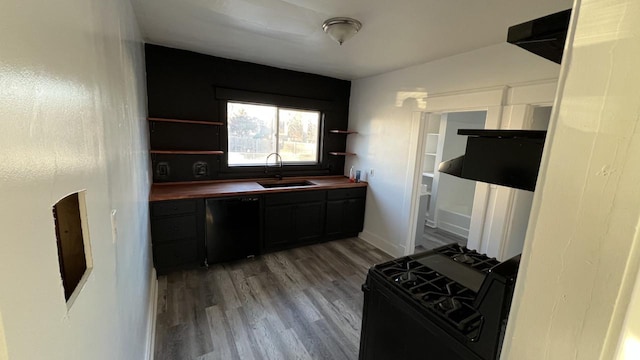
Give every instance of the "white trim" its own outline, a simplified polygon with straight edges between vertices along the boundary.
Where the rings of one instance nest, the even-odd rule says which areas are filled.
[[[550,79],[546,80],[522,84],[511,85],[508,89],[505,105],[533,105],[538,106],[543,105],[548,106],[552,106],[556,89],[558,85],[557,79]]]
[[[426,124],[425,117],[429,114],[420,112],[415,112],[412,114],[411,133],[416,134],[415,138],[411,135],[410,148],[413,148],[413,143],[415,139],[417,152],[413,153],[409,153],[409,157],[407,173],[407,179],[413,179],[411,187],[407,189],[410,194],[409,219],[409,231],[407,245],[405,246],[404,255],[412,254],[415,247],[415,240],[417,229],[420,193],[420,188],[422,176],[422,155],[424,152],[426,142],[425,129]]]
[[[467,243],[468,248],[477,250],[481,249],[483,241],[483,236],[489,203],[489,199],[491,192],[489,184],[480,182],[476,182],[471,218]]]
[[[512,226],[515,209],[515,199],[516,191],[512,189],[509,189],[506,202],[504,205],[505,210],[504,223],[502,224],[501,235],[499,239],[498,247],[496,253],[495,257],[501,261],[506,260],[505,256],[506,256],[507,243],[516,240],[512,238]]]
[[[438,227],[443,230],[456,235],[464,238],[468,237],[468,233],[469,233],[468,229],[452,223],[440,220],[438,223]]]
[[[388,240],[382,238],[365,230],[359,234],[358,237],[363,240],[382,251],[393,257],[399,257],[405,255],[405,247],[395,244]]]
[[[0,360],[9,360],[8,353],[4,327],[3,322],[2,313],[0,313]]]
[[[426,112],[456,112],[480,110],[485,110],[489,107],[494,106],[500,106],[504,103],[507,91],[506,85],[501,87],[471,91],[436,94],[429,95],[426,99]]]
[[[155,339],[156,329],[157,308],[158,294],[158,283],[155,268],[151,267],[151,276],[149,294],[148,319],[147,324],[147,332],[146,351],[145,360],[154,360]]]
[[[534,193],[523,190],[513,190],[513,202],[508,221],[508,226],[505,232],[502,245],[500,249],[500,260],[508,259],[522,253],[530,216]]]
[[[487,88],[435,94],[429,94],[427,101],[427,107],[425,111],[443,113],[473,111],[486,111],[485,122],[485,128],[494,129],[500,128],[503,115],[503,108],[506,102],[509,87],[505,86],[499,86]],[[480,250],[484,247],[486,248],[487,244],[483,244],[483,234],[487,220],[489,201],[492,191],[488,184],[477,182],[472,211],[467,246],[473,249]],[[433,226],[437,225],[437,217]]]
[[[503,85],[493,86],[481,88],[469,89],[458,90],[442,92],[432,93],[428,93],[428,98],[441,97],[451,97],[460,95],[477,94],[488,94],[498,90],[503,90],[507,87]]]
[[[428,211],[431,215],[432,219],[427,218],[432,227],[436,229],[438,222],[438,205],[440,181],[440,176],[439,171],[436,171],[434,166],[434,176],[432,182],[431,197],[428,206]],[[437,154],[435,161],[437,165],[443,161],[442,157],[444,153],[444,147],[446,135],[446,130],[448,122],[448,113],[441,113],[439,116],[439,134],[437,146]],[[484,108],[479,110],[484,111]],[[434,116],[433,114],[429,116]]]
[[[487,244],[484,236],[486,228],[491,228],[492,215],[488,215],[494,213],[494,208],[489,209],[490,200],[496,190],[496,186],[481,182],[476,182],[474,197],[472,208],[471,219],[467,244],[470,249],[474,249],[486,253]],[[504,105],[498,105],[496,106],[491,106],[486,109],[485,124],[485,129],[498,129],[502,127],[502,120],[504,112]]]
[[[615,354],[615,360],[627,360],[637,354],[637,333],[640,303],[640,275],[637,261],[632,263],[630,260],[625,271],[625,279],[622,284],[620,296],[621,300],[615,312],[624,313],[624,319],[619,329],[611,322],[602,352],[603,356],[600,358],[605,358],[606,354]],[[634,238],[634,244],[628,259],[638,259],[637,253],[639,249],[640,237],[640,229],[637,229]],[[619,333],[616,341],[616,333]]]
[[[513,99],[515,101],[520,98],[521,94],[530,94],[538,97],[542,93],[537,93],[536,90],[546,89],[547,91],[551,90],[554,95],[550,99],[547,92],[543,103],[552,105],[555,97],[555,89],[557,88],[558,80],[557,78],[549,78],[547,79],[542,79],[510,84],[480,88],[459,90],[435,93],[429,93],[425,100],[440,97],[448,97],[453,98],[457,96],[475,94],[483,94],[486,96],[496,91],[501,90],[505,91],[504,95],[505,95],[499,103],[495,103],[494,105],[508,104],[518,104],[518,102],[513,102],[509,100]],[[532,101],[532,99],[527,99],[525,103],[527,104],[538,105],[538,103]],[[517,93],[515,98],[511,97],[515,94],[511,93],[512,89],[516,91]],[[492,103],[487,103],[482,106],[490,106]],[[525,92],[518,92],[521,90],[525,90]]]
[[[428,94],[424,99],[426,103],[423,113],[441,113],[475,111],[486,111],[485,129],[499,129],[508,128],[521,129],[526,121],[531,117],[532,105],[552,105],[555,97],[558,83],[558,79],[541,79],[541,80],[477,89]],[[491,256],[502,257],[508,247],[504,242],[511,229],[505,221],[512,221],[515,190],[477,183],[469,231],[468,242],[469,247],[489,254]],[[422,152],[426,135],[419,131],[417,142],[412,136],[410,146],[416,153],[409,153],[408,166],[415,163],[414,168],[407,172],[407,179],[405,185],[405,204],[409,204],[409,229],[402,254],[412,253],[414,246],[419,204],[418,197],[421,180],[420,172],[415,170],[421,168]],[[392,254],[401,247],[376,237],[371,243]],[[412,131],[416,130],[415,116],[412,123]],[[363,236],[372,240],[374,235],[369,233]],[[411,193],[410,202],[406,198],[407,193]],[[500,219],[493,219],[496,215]],[[410,185],[413,189],[407,189]],[[423,128],[419,125],[418,130]]]

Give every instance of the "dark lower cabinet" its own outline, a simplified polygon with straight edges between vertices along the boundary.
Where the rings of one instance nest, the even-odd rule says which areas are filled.
[[[158,273],[163,274],[173,269],[203,265],[205,257],[204,224],[204,199],[189,199],[187,200],[180,200],[153,202],[150,206],[151,228],[153,255],[154,264]]]
[[[366,188],[352,188],[350,189],[329,190],[327,197],[326,234],[326,238],[337,238],[355,236],[363,230],[364,217],[366,198]]]
[[[366,198],[366,187],[321,191],[302,191],[265,195],[264,226],[264,244],[263,249],[267,251],[276,250],[308,243],[354,236],[363,230],[364,217]]]
[[[324,232],[326,191],[299,191],[265,195],[264,226],[264,243],[263,247],[266,251],[283,249],[321,240]]]
[[[239,259],[255,254],[289,248],[317,242],[355,236],[363,229],[366,195],[366,187],[340,189],[292,191],[248,197],[193,199],[152,202],[150,206],[152,240],[154,264],[159,274],[164,274],[171,270]]]
[[[313,242],[320,240],[323,236],[325,217],[325,206],[324,202],[314,202],[316,203],[301,204],[297,207],[295,215],[295,229],[294,233],[296,238],[296,242],[301,243]]]
[[[265,231],[264,236],[264,248],[283,248],[290,244],[294,243],[295,236],[291,228],[293,223],[295,225],[295,205],[266,206],[264,213],[264,227]]]

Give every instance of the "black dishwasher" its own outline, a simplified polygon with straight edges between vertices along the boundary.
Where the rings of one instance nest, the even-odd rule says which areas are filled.
[[[260,198],[256,196],[250,197],[216,198],[206,199],[206,236],[207,260],[209,264],[241,259],[257,254],[259,249],[260,223]]]

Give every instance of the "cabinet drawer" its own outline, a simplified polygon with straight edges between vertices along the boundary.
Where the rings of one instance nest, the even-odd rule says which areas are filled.
[[[176,240],[197,237],[197,223],[195,215],[188,215],[182,216],[168,218],[156,219],[152,220],[151,228],[152,230],[152,242],[154,243],[174,241]]]
[[[266,206],[275,205],[301,203],[325,201],[326,191],[299,191],[295,192],[290,192],[274,194],[270,194],[265,197],[265,202]]]
[[[366,193],[367,187],[358,187],[356,188],[347,188],[343,189],[329,190],[327,197],[329,200],[340,199],[357,198],[361,198],[366,197]]]
[[[180,200],[176,201],[171,201],[153,202],[151,205],[151,216],[154,217],[183,214],[194,213],[196,212],[196,200]]]
[[[164,269],[189,264],[199,263],[197,243],[195,239],[167,244],[154,244],[153,248],[154,264],[157,269]]]

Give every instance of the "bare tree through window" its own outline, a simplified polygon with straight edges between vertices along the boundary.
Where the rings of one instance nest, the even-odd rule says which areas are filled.
[[[318,148],[319,138],[320,112],[315,111],[280,108],[275,106],[234,102],[228,102],[227,110],[228,136],[228,160],[229,166],[248,166],[263,165],[267,155],[273,152],[278,152],[285,164],[318,164]]]

